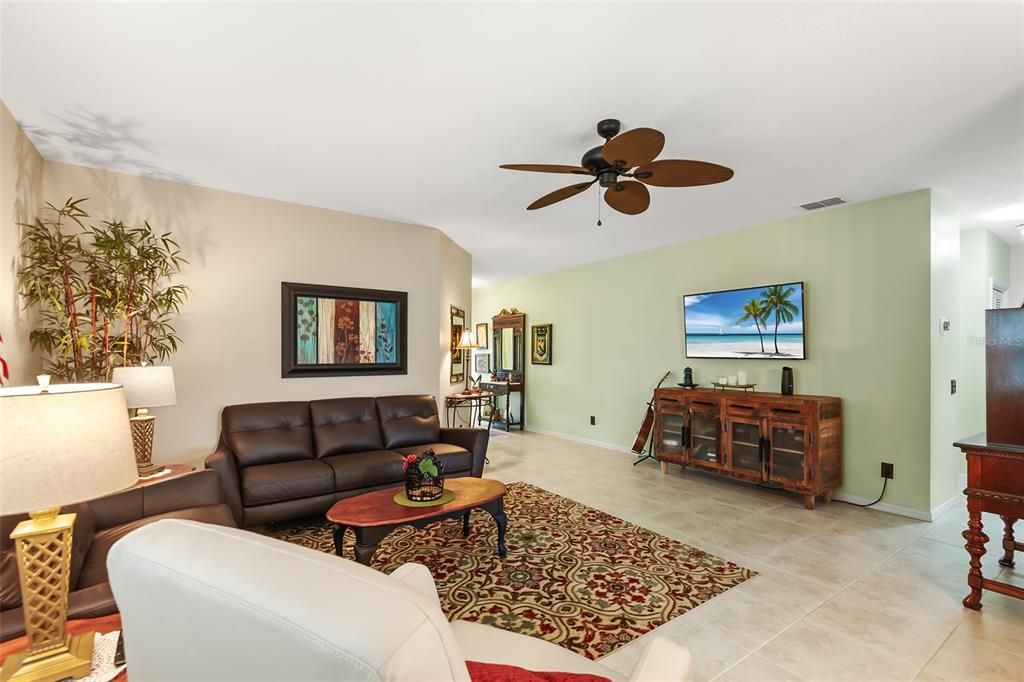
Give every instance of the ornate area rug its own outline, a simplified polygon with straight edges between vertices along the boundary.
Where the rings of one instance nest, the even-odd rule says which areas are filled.
[[[489,513],[474,510],[470,536],[463,538],[460,520],[445,520],[419,530],[402,526],[381,542],[371,565],[387,574],[405,562],[424,563],[433,573],[444,611],[449,618],[476,621],[550,641],[595,660],[757,574],[747,569],[644,528],[537,487],[519,482],[509,484],[505,501],[508,557],[503,562],[496,554],[496,527]],[[264,528],[264,534],[333,554],[332,524],[313,520]],[[353,558],[354,533],[346,533],[345,557]]]

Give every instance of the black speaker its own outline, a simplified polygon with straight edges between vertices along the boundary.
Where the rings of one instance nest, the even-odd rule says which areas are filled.
[[[785,395],[794,395],[794,378],[793,369],[790,367],[782,367],[781,384],[781,393]]]

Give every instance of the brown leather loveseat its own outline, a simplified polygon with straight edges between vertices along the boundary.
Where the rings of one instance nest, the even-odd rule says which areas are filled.
[[[234,527],[236,523],[230,509],[224,503],[223,494],[215,473],[207,471],[199,471],[142,487],[133,488],[94,500],[63,507],[62,513],[77,513],[72,532],[72,551],[68,619],[89,618],[115,613],[117,609],[108,581],[106,563],[107,554],[115,542],[137,528],[161,519],[183,519]],[[24,515],[11,515],[0,518],[0,640],[5,640],[25,634],[14,543],[9,536],[17,524],[28,517]]]
[[[489,434],[484,428],[441,428],[435,400],[431,395],[344,398],[297,402],[252,403],[228,406],[222,411],[220,443],[216,451],[207,458],[206,467],[217,471],[228,503],[238,523],[244,527],[326,513],[337,500],[380,488],[399,485],[404,481],[403,460],[406,455],[432,449],[441,460],[446,478],[482,475]]]

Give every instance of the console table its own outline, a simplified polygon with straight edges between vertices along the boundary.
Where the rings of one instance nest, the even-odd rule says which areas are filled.
[[[998,564],[1013,568],[1015,550],[1024,551],[1024,545],[1014,541],[1014,526],[1018,519],[1024,518],[1024,445],[1007,445],[990,443],[984,432],[953,444],[963,452],[967,460],[967,487],[965,491],[969,516],[968,527],[963,533],[970,559],[967,581],[971,591],[963,601],[964,606],[977,610],[981,609],[982,590],[989,590],[1024,600],[1024,588],[983,577],[981,557],[985,554],[989,536],[983,531],[982,512],[1000,515],[1004,525],[1002,545],[1004,553]]]
[[[829,502],[842,477],[842,434],[841,401],[838,397],[768,393],[730,393],[708,389],[658,388],[655,392],[655,421],[654,434],[655,454],[665,473],[671,462],[802,494],[807,509],[813,509],[817,495]]]
[[[468,393],[450,394],[445,396],[445,427],[457,426],[459,408],[469,409],[469,418],[467,422],[468,427],[479,426],[483,421],[483,409],[485,405],[490,407],[490,412],[487,417],[488,429],[491,427],[493,411],[495,406],[494,402],[495,394],[489,391],[482,391],[478,393]]]

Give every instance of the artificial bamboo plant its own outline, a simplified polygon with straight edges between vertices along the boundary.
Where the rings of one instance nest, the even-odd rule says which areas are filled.
[[[142,227],[129,227],[121,221],[103,221],[98,227],[87,224],[89,216],[81,205],[86,199],[69,198],[61,208],[47,203],[34,223],[22,223],[21,255],[22,265],[18,272],[19,287],[27,305],[38,309],[40,324],[29,335],[33,347],[46,353],[46,372],[71,382],[110,381],[113,368],[166,360],[178,347],[180,339],[172,323],[188,295],[188,287],[171,282],[187,262],[181,255],[179,246],[168,233],[156,234],[147,221]]]

